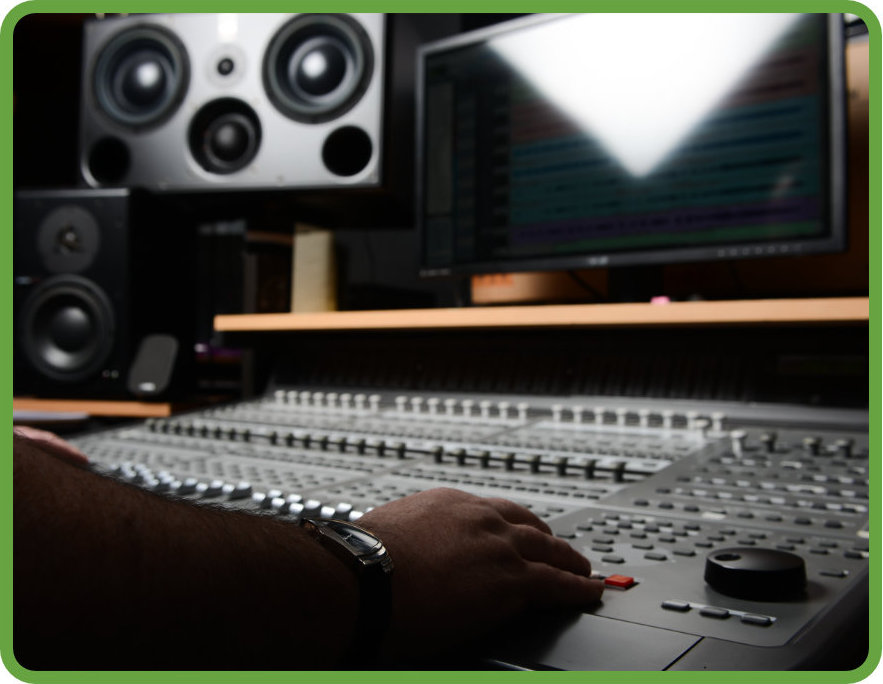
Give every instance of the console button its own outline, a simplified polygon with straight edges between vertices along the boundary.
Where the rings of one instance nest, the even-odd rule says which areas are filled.
[[[686,612],[690,610],[691,606],[688,602],[679,600],[666,600],[661,603],[662,608],[679,612]]]
[[[637,584],[633,577],[614,574],[605,578],[604,583],[608,586],[616,587],[624,589],[627,589]]]
[[[730,615],[730,611],[726,609],[712,606],[706,606],[700,609],[700,615],[707,617],[711,617],[719,619],[727,619]]]

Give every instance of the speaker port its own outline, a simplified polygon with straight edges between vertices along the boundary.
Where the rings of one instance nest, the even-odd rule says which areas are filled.
[[[363,170],[371,160],[373,149],[371,139],[365,131],[355,126],[346,126],[335,130],[328,136],[323,145],[322,156],[326,168],[338,176],[352,176]]]
[[[294,120],[306,123],[320,123],[339,117],[351,109],[361,98],[369,84],[373,70],[374,58],[370,40],[363,28],[353,18],[343,15],[301,14],[285,24],[273,37],[265,54],[263,67],[264,83],[268,98],[282,114]]]
[[[219,174],[230,174],[242,169],[253,160],[259,148],[261,139],[261,128],[257,115],[245,102],[230,98],[224,98],[209,103],[199,110],[191,123],[188,137],[191,153],[199,165],[208,172]]]
[[[129,172],[131,157],[128,146],[121,140],[114,137],[105,137],[94,143],[90,148],[87,162],[89,173],[98,183],[111,185],[121,183]]]

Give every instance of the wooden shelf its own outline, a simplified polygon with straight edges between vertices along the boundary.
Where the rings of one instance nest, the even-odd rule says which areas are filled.
[[[13,402],[13,411],[53,414],[86,414],[90,416],[143,418],[154,417],[169,417],[175,408],[171,403],[154,403],[123,401],[41,399],[20,397],[14,397]]]
[[[214,318],[215,329],[224,332],[447,329],[467,328],[606,327],[749,325],[785,324],[862,324],[869,320],[869,299],[865,297],[726,301],[678,302],[663,304],[594,304],[418,309],[407,310],[219,315]]]

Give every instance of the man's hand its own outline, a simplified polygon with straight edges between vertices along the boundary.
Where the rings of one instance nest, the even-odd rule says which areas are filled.
[[[481,498],[453,489],[434,489],[397,500],[372,510],[360,519],[358,523],[377,535],[387,547],[394,563],[392,620],[385,656],[391,658],[416,657],[433,652],[439,647],[465,643],[529,608],[559,608],[584,609],[598,602],[604,583],[589,579],[591,563],[563,540],[553,536],[548,526],[526,508],[504,499]]]

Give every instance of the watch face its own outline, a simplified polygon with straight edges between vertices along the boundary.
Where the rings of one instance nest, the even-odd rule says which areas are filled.
[[[371,535],[357,527],[340,521],[314,521],[314,523],[334,532],[339,538],[354,554],[359,556],[368,555],[376,552],[382,547],[382,543],[377,539]]]

